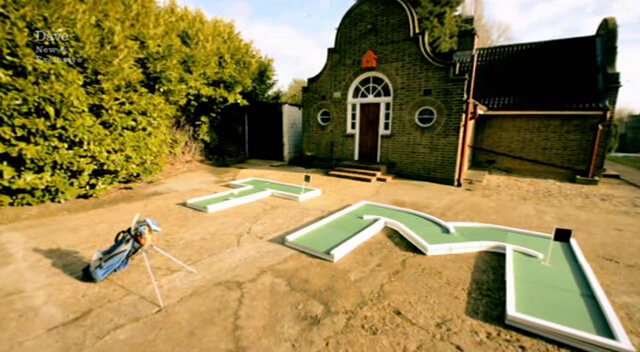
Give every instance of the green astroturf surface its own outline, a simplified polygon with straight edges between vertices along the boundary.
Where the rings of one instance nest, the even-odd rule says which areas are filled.
[[[375,220],[362,220],[363,215],[381,216],[398,221],[407,227],[429,244],[440,244],[482,241],[492,241],[508,243],[525,247],[536,250],[544,254],[549,242],[546,238],[531,236],[500,229],[488,228],[456,227],[456,234],[449,234],[445,227],[424,217],[404,211],[386,208],[370,204],[365,204],[332,221],[293,240],[292,242],[326,254],[339,245],[375,222]]]
[[[476,227],[469,227],[459,226],[455,228],[456,234],[453,236],[460,240],[455,242],[492,241],[499,242],[523,247],[534,250],[544,255],[545,255],[549,244],[549,238],[540,237],[511,231],[505,229]]]
[[[579,264],[568,243],[554,242],[550,266],[543,265],[543,260],[518,252],[514,252],[514,264],[516,311],[540,319],[608,338],[613,338],[612,332]],[[332,250],[377,221],[361,219],[363,215],[383,216],[400,222],[431,245],[440,244],[485,241],[501,242],[524,247],[546,255],[550,241],[549,238],[519,233],[505,229],[459,226],[455,228],[455,234],[449,234],[445,227],[424,217],[404,211],[386,208],[370,204],[363,204],[355,209],[291,241],[296,244],[328,255]]]
[[[250,180],[248,181],[242,182],[242,184],[251,185],[262,190],[268,189],[299,195],[297,194],[308,193],[314,190],[307,187],[303,189],[302,185],[298,186],[283,185],[283,184],[260,180]]]
[[[269,189],[298,195],[309,192],[313,190],[308,188],[303,189],[302,187],[284,185],[267,181],[257,180],[243,181],[241,184],[253,186],[253,187],[247,190],[238,191],[236,194],[230,193],[217,196],[213,195],[212,197],[191,203],[194,206],[205,208],[210,205],[216,204],[231,199],[239,198],[254,194]]]
[[[331,250],[361,231],[373,224],[376,220],[365,220],[361,218],[364,215],[377,215],[397,220],[407,226],[411,229],[420,231],[419,235],[433,233],[444,235],[447,229],[431,221],[419,216],[401,211],[390,209],[368,204],[364,204],[350,212],[339,217],[330,222],[295,239],[292,242],[299,245],[310,248],[316,251],[329,254]]]
[[[516,311],[528,315],[604,337],[614,339],[614,336],[602,310],[569,244],[554,242],[553,250],[549,267],[543,264],[539,260],[521,253],[514,252],[514,266],[516,305]]]

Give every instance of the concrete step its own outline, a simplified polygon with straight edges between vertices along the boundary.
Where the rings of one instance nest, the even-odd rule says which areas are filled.
[[[383,182],[387,183],[392,181],[393,176],[389,175],[378,175],[376,178],[377,181],[379,182]]]
[[[355,168],[341,167],[340,166],[335,168],[335,171],[343,172],[360,174],[369,176],[373,176],[375,177],[380,176],[380,172],[379,171],[360,169]]]
[[[369,163],[354,161],[345,161],[347,162],[343,162],[338,166],[348,168],[365,170],[376,171],[383,173],[386,173],[386,166],[384,165]]]
[[[488,174],[488,171],[483,169],[469,169],[466,173],[463,183],[468,184],[481,184],[483,183],[485,178]]]
[[[377,177],[373,176],[369,176],[361,174],[346,172],[337,171],[333,170],[335,171],[329,171],[328,174],[335,177],[345,178],[355,180],[367,182],[375,182]]]
[[[616,171],[612,169],[608,168],[605,168],[602,174],[603,179],[604,178],[608,178],[621,179],[621,175]]]

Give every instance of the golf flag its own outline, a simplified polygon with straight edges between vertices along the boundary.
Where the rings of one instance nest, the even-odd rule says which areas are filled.
[[[305,173],[304,175],[304,179],[302,184],[302,188],[300,192],[300,194],[301,194],[306,191],[306,184],[310,182],[311,180],[311,175],[309,175]]]
[[[572,233],[572,229],[559,228],[555,228],[553,237],[554,241],[569,243]]]

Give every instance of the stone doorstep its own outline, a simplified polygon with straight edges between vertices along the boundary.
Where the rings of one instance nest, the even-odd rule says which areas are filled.
[[[376,180],[376,176],[370,176],[357,173],[345,172],[333,170],[328,172],[329,175],[337,177],[344,178],[361,181],[370,182],[375,182]]]
[[[347,161],[339,164],[339,167],[344,167],[348,168],[364,170],[377,171],[382,173],[386,173],[386,167],[385,165],[370,163],[354,161]]]
[[[346,178],[354,180],[369,182],[390,182],[394,178],[390,175],[384,175],[387,166],[383,165],[357,162],[343,162],[333,170],[327,173],[331,176]]]
[[[618,172],[614,170],[606,167],[602,175],[603,178],[609,178],[620,179],[621,177],[621,176]]]
[[[369,170],[363,169],[344,167],[340,167],[340,166],[333,169],[336,171],[360,174],[370,176],[377,177],[381,175],[380,171]]]

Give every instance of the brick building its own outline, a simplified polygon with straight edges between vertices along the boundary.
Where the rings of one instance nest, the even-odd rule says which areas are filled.
[[[595,35],[550,41],[475,49],[475,31],[470,29],[460,32],[458,52],[435,56],[428,46],[427,33],[420,30],[415,10],[403,0],[359,0],[345,14],[337,31],[334,48],[329,48],[326,64],[319,74],[309,79],[303,94],[303,149],[305,154],[333,162],[353,160],[387,165],[390,172],[402,176],[448,184],[460,184],[469,166],[490,167],[519,172],[591,177],[599,175],[603,166],[609,126],[615,106],[620,76],[615,70],[617,30],[614,18],[603,20]]]

